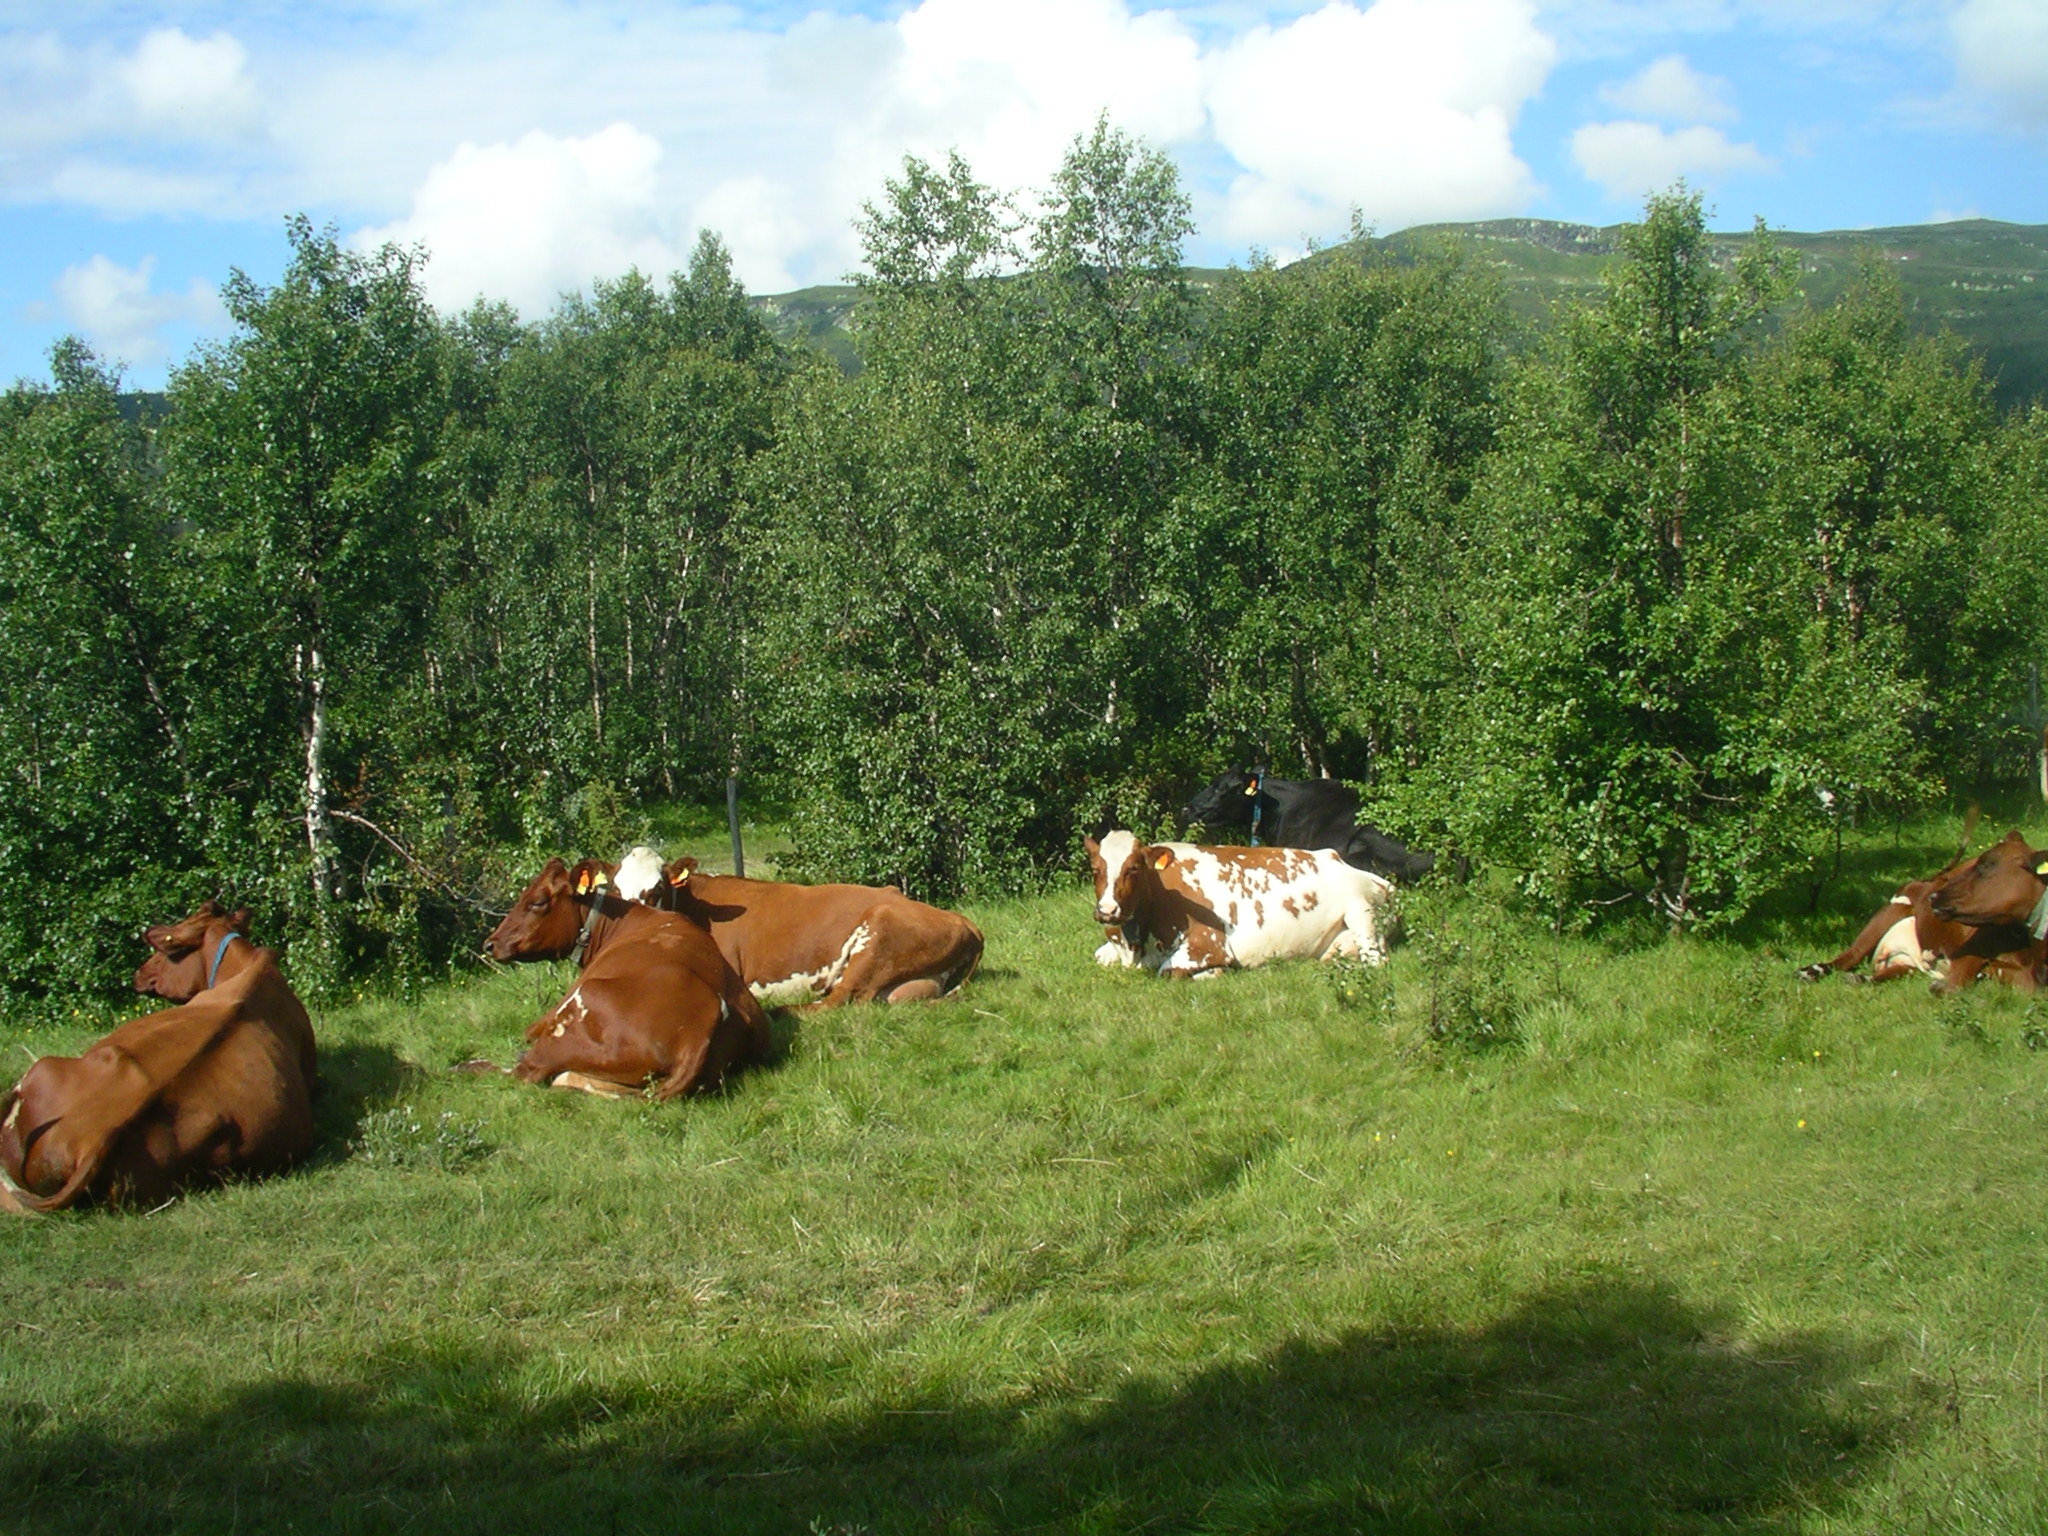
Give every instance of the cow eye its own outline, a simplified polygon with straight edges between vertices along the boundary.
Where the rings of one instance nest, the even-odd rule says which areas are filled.
[[[531,909],[536,912],[546,911],[550,904],[550,898],[544,895],[534,899],[531,904]]]

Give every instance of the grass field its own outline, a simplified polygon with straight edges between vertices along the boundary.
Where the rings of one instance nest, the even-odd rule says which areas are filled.
[[[990,937],[984,972],[953,1001],[785,1018],[781,1059],[717,1097],[662,1106],[602,1101],[444,1071],[472,1053],[509,1061],[520,1029],[565,987],[563,966],[462,979],[408,1005],[372,1000],[322,1013],[321,1151],[286,1178],[192,1194],[149,1214],[90,1213],[0,1225],[0,1528],[38,1532],[211,1532],[2040,1531],[2048,1528],[2048,1368],[2043,1227],[2048,1167],[2048,1009],[1993,989],[1938,1001],[1921,985],[1799,984],[1794,964],[1835,950],[1898,877],[1937,866],[1948,853],[1935,829],[1859,849],[1819,914],[1766,916],[1730,941],[1556,940],[1473,895],[1417,900],[1407,943],[1377,976],[1295,965],[1184,986],[1099,969],[1081,892],[970,909]],[[10,1060],[85,1043],[77,1031],[0,1032]]]

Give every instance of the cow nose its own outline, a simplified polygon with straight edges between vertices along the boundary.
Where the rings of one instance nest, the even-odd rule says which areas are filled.
[[[1112,903],[1098,903],[1095,910],[1097,919],[1104,923],[1114,923],[1120,921],[1119,909]]]

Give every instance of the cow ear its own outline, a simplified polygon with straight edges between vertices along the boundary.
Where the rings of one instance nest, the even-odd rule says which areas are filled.
[[[1248,783],[1243,793],[1248,797],[1255,797],[1260,791],[1260,780],[1255,776]]]
[[[228,915],[228,921],[231,927],[241,932],[246,936],[246,931],[251,925],[252,915],[250,909],[243,907]]]
[[[698,871],[699,867],[698,861],[693,857],[685,855],[670,862],[664,869],[665,882],[672,887],[680,887],[686,884],[692,874]]]
[[[1172,861],[1173,856],[1170,850],[1164,849],[1157,849],[1152,856],[1152,864],[1155,870],[1164,871]]]
[[[604,889],[609,884],[609,876],[603,865],[594,860],[586,860],[578,865],[574,872],[574,890],[577,895],[587,895],[594,891]]]

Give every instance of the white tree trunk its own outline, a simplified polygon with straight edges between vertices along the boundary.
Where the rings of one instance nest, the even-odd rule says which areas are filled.
[[[310,712],[306,732],[305,803],[305,823],[311,858],[311,878],[316,901],[324,902],[333,895],[334,860],[324,781],[324,751],[327,728],[324,659],[316,643],[306,649],[305,674],[310,692]]]

